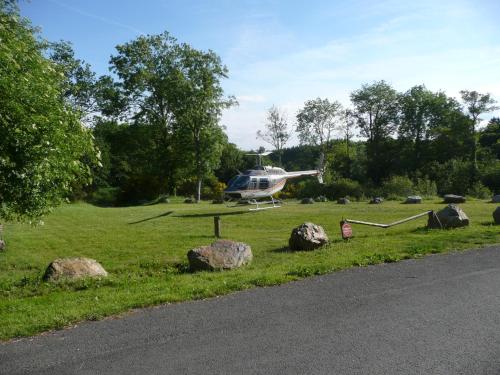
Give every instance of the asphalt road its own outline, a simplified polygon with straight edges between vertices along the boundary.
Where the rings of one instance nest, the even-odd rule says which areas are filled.
[[[500,246],[477,250],[426,257],[422,259],[349,270],[270,288],[260,288],[219,298],[140,310],[123,318],[81,324],[76,328],[0,345],[0,374],[305,374],[500,374]]]

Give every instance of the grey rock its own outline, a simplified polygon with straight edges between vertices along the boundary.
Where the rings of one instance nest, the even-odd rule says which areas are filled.
[[[87,258],[65,258],[61,259],[57,259],[50,263],[46,270],[44,277],[44,280],[49,281],[55,281],[61,278],[77,279],[84,277],[105,277],[109,275],[102,266],[96,260]]]
[[[493,217],[495,224],[500,224],[500,206],[499,206],[494,210],[493,215]]]
[[[301,200],[301,204],[312,204],[314,203],[314,199],[312,198],[304,198]]]
[[[454,228],[461,227],[469,225],[469,218],[461,208],[453,204],[448,204],[450,205],[434,214],[438,217],[429,217],[428,226],[430,228]]]
[[[308,222],[306,222],[298,227],[293,229],[289,241],[289,248],[292,250],[313,250],[322,246],[328,243],[329,241],[328,237],[325,231],[321,226]]]
[[[464,203],[466,202],[466,198],[462,196],[451,194],[447,194],[443,196],[444,200],[444,203]]]
[[[492,203],[500,203],[500,195],[496,195],[492,197]]]
[[[225,270],[238,268],[251,262],[253,255],[250,246],[244,243],[227,240],[219,240],[208,246],[203,246],[190,250],[187,255],[191,270],[195,271],[200,270]]]
[[[420,204],[422,202],[422,198],[420,196],[414,195],[416,196],[408,196],[405,201],[404,203],[409,204]]]
[[[342,197],[344,198],[339,198],[337,201],[338,204],[349,204],[350,202],[350,200],[346,197]]]
[[[380,204],[385,200],[381,197],[373,197],[369,203],[372,204]]]
[[[193,198],[186,198],[184,201],[184,203],[193,204],[191,203],[196,203],[196,200]]]

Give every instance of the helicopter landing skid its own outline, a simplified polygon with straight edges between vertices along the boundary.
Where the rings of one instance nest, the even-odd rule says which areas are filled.
[[[257,206],[254,208],[250,208],[249,211],[254,211],[270,209],[276,208],[280,208],[282,206],[275,204],[278,202],[272,197],[271,196],[271,201],[267,201],[261,202],[254,200],[249,201],[250,204],[253,204]],[[264,204],[272,204],[272,207],[259,207],[259,205],[263,205]]]

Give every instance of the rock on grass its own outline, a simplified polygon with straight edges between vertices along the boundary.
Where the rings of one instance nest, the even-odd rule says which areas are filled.
[[[84,277],[105,277],[109,275],[102,266],[96,260],[88,258],[64,258],[62,259],[57,259],[50,263],[44,275],[44,280],[49,281],[55,281],[62,278],[77,279]]]
[[[200,270],[226,270],[238,268],[251,262],[253,255],[250,246],[244,243],[227,240],[219,240],[208,246],[204,246],[190,250],[187,255],[191,270],[195,271]]]
[[[298,227],[293,229],[289,240],[289,248],[292,250],[313,250],[327,244],[329,240],[327,235],[325,231],[321,226],[308,222],[306,222]]]

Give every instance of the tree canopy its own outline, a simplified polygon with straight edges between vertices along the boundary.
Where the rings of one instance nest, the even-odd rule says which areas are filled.
[[[0,217],[4,219],[34,220],[43,215],[70,193],[73,185],[79,181],[91,179],[88,160],[95,160],[96,155],[90,132],[79,122],[79,114],[62,99],[65,86],[64,78],[59,74],[58,67],[43,55],[47,44],[40,39],[27,20],[20,17],[12,2],[0,1],[0,98]]]

